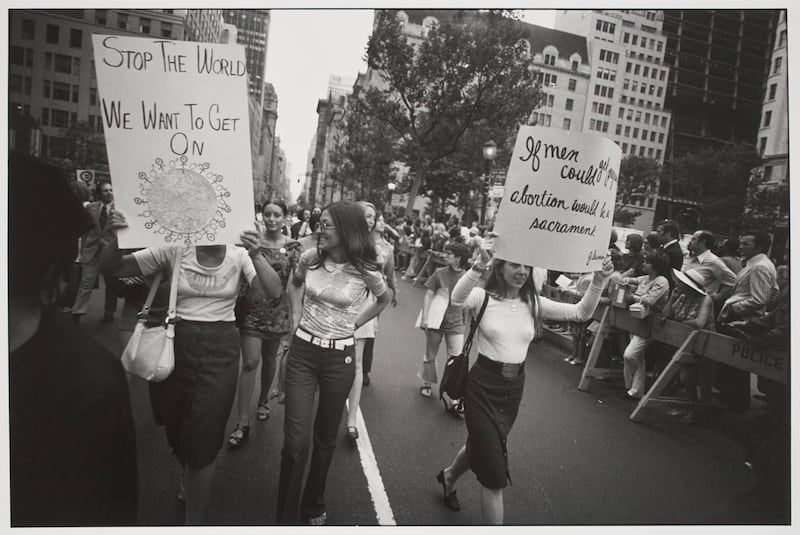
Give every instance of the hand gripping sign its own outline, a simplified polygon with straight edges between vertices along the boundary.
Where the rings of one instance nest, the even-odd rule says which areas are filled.
[[[117,209],[124,215],[129,226],[118,232],[120,248],[144,247],[160,245],[236,244],[241,230],[252,226],[253,193],[247,84],[244,50],[243,46],[95,34],[93,38],[94,56],[101,99],[100,106]]]
[[[505,260],[565,272],[586,272],[600,270],[607,252],[612,225],[621,153],[620,148],[610,140],[598,135],[574,133],[542,127],[522,126],[519,131],[507,175],[502,203],[495,224],[496,239],[495,256]]]

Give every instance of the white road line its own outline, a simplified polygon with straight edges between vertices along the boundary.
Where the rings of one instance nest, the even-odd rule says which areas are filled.
[[[361,411],[358,410],[356,421],[356,426],[359,436],[357,443],[362,468],[364,472],[376,515],[378,525],[385,526],[396,526],[396,524],[390,504],[383,483],[364,420]],[[348,400],[347,406],[349,411],[350,409]]]

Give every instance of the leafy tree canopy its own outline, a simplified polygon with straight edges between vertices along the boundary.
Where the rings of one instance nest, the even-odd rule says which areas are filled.
[[[451,16],[444,17],[420,40],[410,39],[403,33],[393,11],[376,11],[376,24],[367,47],[367,63],[378,82],[364,92],[363,101],[368,114],[391,127],[396,140],[394,156],[416,172],[411,188],[408,210],[418,193],[445,194],[447,180],[466,170],[479,174],[483,168],[480,149],[474,146],[483,144],[492,134],[501,152],[511,153],[511,146],[504,143],[521,125],[527,123],[532,111],[539,106],[542,96],[536,72],[519,41],[525,37],[524,26],[507,12],[453,11]],[[443,170],[454,170],[448,176]]]
[[[614,222],[621,226],[632,226],[637,218],[643,213],[639,210],[628,207],[638,202],[649,192],[654,192],[661,170],[659,163],[651,158],[630,155],[623,158],[620,163],[620,170],[616,196]]]

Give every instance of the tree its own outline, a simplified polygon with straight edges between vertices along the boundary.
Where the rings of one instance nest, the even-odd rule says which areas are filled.
[[[94,168],[99,166],[104,167],[108,167],[105,138],[103,132],[98,131],[91,127],[88,122],[80,122],[71,126],[67,132],[67,137],[70,141],[70,159],[77,169]]]
[[[329,168],[328,177],[343,190],[354,191],[359,200],[367,200],[378,206],[383,206],[388,182],[394,179],[395,172],[392,165],[395,160],[393,147],[395,138],[386,124],[377,120],[367,113],[360,94],[356,93],[347,102],[342,111],[341,117],[336,123],[336,129],[333,135],[333,146],[329,154]]]
[[[669,184],[672,180],[672,196],[695,199],[701,202],[703,218],[699,225],[713,232],[729,236],[736,235],[743,227],[743,217],[748,185],[752,169],[761,165],[762,159],[752,146],[740,144],[727,146],[720,148],[705,148],[697,152],[684,155],[665,164],[661,177],[662,193],[669,194]]]
[[[368,66],[382,82],[382,86],[371,86],[365,91],[363,100],[367,113],[392,128],[396,141],[395,157],[415,171],[415,178],[411,185],[407,210],[411,210],[415,199],[420,191],[444,198],[450,195],[446,177],[458,176],[458,171],[469,171],[473,176],[482,170],[482,160],[472,167],[465,164],[480,157],[480,150],[462,151],[467,133],[476,130],[503,132],[495,140],[499,145],[529,119],[533,110],[540,105],[542,94],[536,73],[524,47],[518,45],[525,36],[524,25],[505,12],[455,11],[444,15],[420,42],[410,42],[400,27],[393,11],[376,10],[376,24],[368,43],[367,56]]]
[[[618,225],[625,227],[632,226],[637,218],[643,213],[639,210],[625,208],[639,201],[649,192],[654,191],[661,170],[658,162],[650,158],[631,155],[623,158],[620,163],[620,169],[615,203],[614,222]]]
[[[789,201],[788,185],[766,184],[763,175],[763,168],[753,169],[746,198],[742,224],[742,229],[753,228],[762,229],[773,233],[778,225],[788,223]]]

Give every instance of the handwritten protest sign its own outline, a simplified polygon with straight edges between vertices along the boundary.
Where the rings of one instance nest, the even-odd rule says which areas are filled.
[[[518,263],[567,272],[585,272],[599,270],[607,251],[612,224],[621,152],[616,144],[602,136],[587,134],[580,134],[540,127],[522,126],[519,131],[507,175],[504,194],[495,225],[496,238],[495,255],[499,258]]]
[[[125,216],[129,227],[118,232],[119,243],[122,248],[175,244],[192,245],[237,243],[242,230],[253,227],[253,195],[248,106],[247,79],[244,50],[242,46],[93,34],[94,57],[100,96],[100,108],[115,196],[115,207]]]

